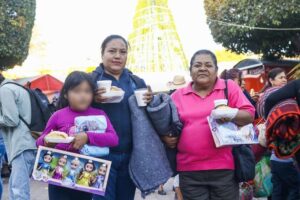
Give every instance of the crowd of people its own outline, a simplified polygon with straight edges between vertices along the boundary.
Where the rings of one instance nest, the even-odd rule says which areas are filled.
[[[8,83],[13,82],[0,75],[0,126],[9,162],[12,168],[9,183],[9,200],[30,200],[30,179],[38,146],[44,146],[77,153],[86,144],[102,147],[109,147],[110,151],[108,155],[100,158],[112,161],[105,197],[49,184],[48,195],[50,200],[86,200],[91,199],[98,200],[102,199],[113,200],[133,200],[135,195],[136,187],[129,173],[129,164],[135,139],[132,134],[133,130],[129,100],[135,90],[147,88],[145,81],[126,68],[127,55],[129,46],[128,42],[122,37],[118,35],[111,35],[104,40],[101,47],[101,63],[92,74],[76,71],[69,74],[60,93],[57,105],[57,111],[51,116],[45,129],[40,137],[36,141],[32,136],[30,130],[22,119],[29,123],[31,119],[31,109],[30,97],[27,91],[16,85]],[[288,99],[294,99],[299,107],[300,91],[299,79],[288,84],[285,72],[281,69],[273,69],[268,76],[268,87],[260,94],[249,94],[245,88],[242,73],[237,69],[225,70],[218,78],[218,64],[215,54],[207,50],[199,50],[191,57],[189,70],[192,81],[186,85],[179,75],[174,81],[179,80],[179,87],[174,87],[169,93],[178,113],[182,126],[180,136],[175,136],[170,133],[160,137],[162,143],[168,148],[176,150],[176,161],[173,174],[175,178],[174,189],[178,200],[239,200],[239,184],[235,177],[235,164],[231,146],[216,148],[207,119],[215,108],[214,101],[227,98],[228,106],[235,109],[235,113],[222,119],[221,122],[232,122],[239,126],[243,126],[252,123],[259,117],[267,121],[272,112],[272,108],[279,102]],[[273,191],[272,200],[300,199],[299,190],[299,172],[298,167],[295,163],[300,160],[298,154],[297,147],[293,147],[293,151],[283,156],[277,153],[280,149],[276,142],[274,149],[270,153],[271,160]],[[107,128],[103,134],[94,134],[88,131],[75,134],[75,140],[70,144],[48,143],[44,138],[53,130],[69,133],[74,125],[74,119],[79,116],[89,116],[91,115],[104,115],[107,122]],[[97,81],[106,80],[111,81],[113,86],[120,88],[125,92],[123,100],[118,103],[106,103],[109,97],[105,97],[106,89],[97,87]],[[143,95],[146,105],[152,102],[155,96],[149,87],[147,92]],[[270,143],[261,145],[264,154],[268,154],[268,150],[262,146],[272,145]],[[0,163],[5,149],[0,147]],[[298,134],[300,126],[296,124],[294,128]],[[162,185],[160,185],[160,194],[165,194]],[[287,129],[278,129],[283,134]],[[0,196],[2,192],[2,185],[0,181]],[[227,97],[223,91],[228,90]]]

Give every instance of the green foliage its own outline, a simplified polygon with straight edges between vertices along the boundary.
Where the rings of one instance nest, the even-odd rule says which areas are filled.
[[[262,54],[265,59],[277,59],[283,56],[292,57],[300,54],[300,31],[281,31],[259,30],[233,26],[210,20],[210,19],[230,23],[255,27],[289,28],[300,28],[300,5],[299,0],[234,0],[205,0],[205,8],[208,19],[207,22],[210,28],[215,41],[222,44],[224,47],[237,53],[248,53],[252,52],[256,54]]]
[[[10,68],[12,68],[16,65],[21,65],[26,58],[28,54],[29,45],[31,37],[33,25],[34,25],[35,14],[36,0],[0,0],[0,70],[4,70]]]

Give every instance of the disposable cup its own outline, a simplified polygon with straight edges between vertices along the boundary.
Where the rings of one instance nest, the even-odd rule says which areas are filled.
[[[108,92],[111,90],[112,81],[110,80],[103,80],[101,81],[97,81],[97,84],[98,88],[105,88],[107,93]]]
[[[138,106],[141,107],[143,107],[147,105],[144,99],[142,98],[144,98],[144,94],[148,92],[148,89],[146,88],[142,88],[144,89],[139,89],[134,91]]]

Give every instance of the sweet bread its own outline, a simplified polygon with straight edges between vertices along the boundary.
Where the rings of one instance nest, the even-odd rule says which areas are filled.
[[[214,109],[218,109],[229,110],[230,108],[230,107],[226,105],[220,105],[218,106]]]
[[[111,90],[112,92],[121,91],[121,89],[117,87],[113,86],[112,85]]]
[[[67,139],[68,137],[68,135],[66,133],[58,131],[54,131],[50,132],[46,137],[48,138],[57,139]]]

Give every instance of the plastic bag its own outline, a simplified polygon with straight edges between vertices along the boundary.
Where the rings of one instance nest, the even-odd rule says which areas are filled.
[[[255,169],[254,189],[254,196],[257,197],[266,197],[271,196],[273,188],[273,185],[271,181],[272,176],[271,172],[270,163],[270,158],[265,156],[256,164]]]

